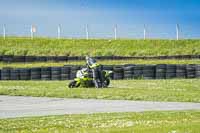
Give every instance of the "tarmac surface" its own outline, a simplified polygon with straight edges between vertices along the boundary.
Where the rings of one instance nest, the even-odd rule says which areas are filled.
[[[138,101],[116,100],[108,100],[86,99],[73,99],[57,98],[35,97],[12,96],[0,96],[0,118],[13,118],[18,117],[41,116],[53,115],[74,114],[88,114],[95,113],[118,112],[133,112],[156,111],[160,111],[181,110],[200,110],[200,103],[195,103],[173,102],[160,102]]]

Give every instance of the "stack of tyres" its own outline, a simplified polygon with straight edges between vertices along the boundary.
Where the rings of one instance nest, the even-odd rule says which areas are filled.
[[[30,80],[30,69],[25,68],[21,68],[19,69],[20,73],[20,80]]]
[[[12,68],[3,68],[1,71],[1,80],[10,80],[10,72]]]
[[[113,71],[114,72],[113,79],[116,80],[120,80],[124,78],[124,71],[122,66],[114,66]]]
[[[30,73],[31,71],[31,80],[41,80],[41,68],[31,68]]]
[[[155,69],[156,71],[155,67],[156,69],[155,65],[145,65],[143,69],[143,78],[146,79],[155,79]]]
[[[186,65],[177,65],[176,68],[176,78],[186,78]]]
[[[61,67],[61,80],[69,80],[70,78],[70,72],[71,68],[66,66],[65,67]]]
[[[195,77],[197,78],[200,78],[200,65],[196,65],[195,68],[196,66],[195,71],[196,69],[195,73]]]
[[[41,80],[51,80],[51,67],[44,67],[42,68],[41,69]]]
[[[13,80],[20,80],[20,69],[11,69],[10,72],[10,79]]]
[[[55,56],[47,56],[46,59],[47,61],[56,62],[57,61],[57,57]]]
[[[8,55],[4,55],[3,54],[2,59],[3,62],[7,62],[8,63],[13,62],[13,56]]]
[[[80,66],[71,66],[71,68],[70,79],[74,79],[76,76],[77,71],[80,70]]]
[[[195,70],[196,71],[195,69],[195,65],[194,64],[190,64],[186,66],[186,74],[187,78],[195,78],[195,74],[196,76],[195,72],[196,74]]]
[[[111,65],[103,65],[103,68],[101,69],[109,71],[113,71],[113,66]],[[112,80],[114,77],[114,73],[112,73],[110,77],[111,77]]]
[[[172,65],[174,64],[170,65],[167,65],[166,68],[166,79],[171,79],[176,78],[176,65]]]
[[[104,70],[113,71],[113,66],[111,65],[104,65],[102,66],[103,68],[102,69]]]
[[[143,71],[144,65],[137,65],[135,66],[134,67],[134,73],[133,78],[136,79],[142,79],[143,77]]]
[[[34,56],[25,56],[25,62],[35,62],[36,61],[36,57]]]
[[[73,56],[69,56],[68,59],[68,61],[77,61],[78,59],[78,57],[76,56],[71,57]]]
[[[133,79],[134,70],[134,66],[125,66],[124,69],[124,79]]]
[[[166,77],[166,64],[160,64],[156,65],[156,79],[165,79]]]
[[[25,62],[25,56],[14,56],[13,58],[13,62]]]
[[[51,80],[61,80],[61,67],[52,67],[51,70]]]
[[[36,56],[36,61],[39,62],[46,62],[47,60],[48,59],[44,56],[38,56],[37,58]]]
[[[68,59],[68,57],[66,56],[60,56],[58,57],[57,57],[56,61],[58,62],[63,61],[67,61]]]
[[[79,60],[85,60],[85,57],[83,56],[79,56],[77,60],[81,61]]]

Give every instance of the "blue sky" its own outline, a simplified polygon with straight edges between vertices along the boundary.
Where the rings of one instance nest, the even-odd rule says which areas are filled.
[[[179,22],[181,29],[181,36],[185,38],[200,38],[200,31],[197,30],[200,23],[200,0],[0,0],[0,25],[6,24],[7,30],[7,34],[14,35],[28,35],[30,31],[30,25],[35,24],[38,28],[37,36],[56,36],[57,25],[62,24],[62,36],[67,37],[84,37],[85,25],[88,24],[91,37],[113,37],[113,28],[116,23],[118,26],[118,36],[124,38],[139,38],[143,36],[143,25],[145,24],[147,28],[147,36],[153,38],[175,38],[175,25]]]

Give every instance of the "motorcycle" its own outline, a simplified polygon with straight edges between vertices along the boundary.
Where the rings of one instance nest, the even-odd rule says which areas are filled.
[[[110,84],[111,74],[113,73],[112,71],[102,70],[98,68],[100,65],[96,63],[96,61],[94,59],[90,58],[86,58],[87,66],[87,68],[83,68],[83,69],[77,71],[76,76],[76,78],[68,84],[68,87],[71,88],[75,88],[82,87],[89,88],[93,87],[100,88],[107,88]]]

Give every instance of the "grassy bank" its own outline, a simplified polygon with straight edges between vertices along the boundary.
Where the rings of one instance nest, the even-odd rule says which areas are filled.
[[[36,56],[43,55],[49,55],[53,56],[58,55],[81,56],[89,55],[94,56],[108,56],[112,55],[125,56],[149,56],[170,55],[184,55],[188,54],[193,55],[200,54],[200,40],[182,40],[178,41],[172,40],[81,40],[65,39],[59,40],[55,39],[37,38],[33,40],[26,38],[16,38],[12,37],[5,40],[2,38],[0,38],[0,55],[38,55]]]
[[[46,133],[54,133],[58,132],[69,133],[75,132],[82,133],[112,133],[116,132],[117,133],[133,133],[131,132],[138,133],[198,133],[200,129],[199,125],[200,123],[200,111],[183,111],[179,112],[175,111],[171,111],[169,112],[154,112],[132,113],[112,113],[102,114],[80,115],[74,115],[54,116],[38,117],[26,118],[4,119],[0,119],[0,132],[7,133],[31,133],[35,132]]]
[[[200,60],[196,59],[197,60],[110,60],[98,61],[98,63],[108,65],[117,65],[134,64],[200,64]],[[84,65],[86,64],[85,61],[71,61],[67,62],[44,62],[26,63],[0,63],[0,68],[6,67],[19,68],[24,68],[41,67],[57,66],[72,65]]]
[[[132,80],[116,81],[112,81],[110,88],[105,89],[85,88],[71,89],[67,88],[68,81],[0,81],[0,95],[7,95],[24,96],[47,97],[73,98],[96,99],[109,99],[128,100],[151,101],[168,101],[191,102],[200,102],[200,79],[187,80],[183,79],[184,80],[175,79],[177,80]]]

